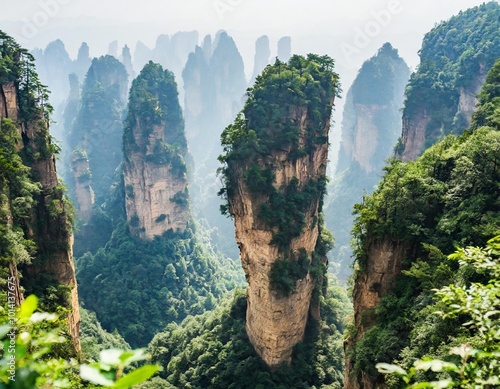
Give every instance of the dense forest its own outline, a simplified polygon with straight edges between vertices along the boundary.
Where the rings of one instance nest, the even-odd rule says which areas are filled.
[[[448,134],[460,134],[470,123],[470,116],[475,108],[475,95],[479,93],[487,73],[500,55],[500,30],[499,26],[500,4],[492,1],[465,11],[441,23],[425,35],[419,55],[420,63],[417,71],[413,73],[406,90],[405,106],[403,112],[403,136],[395,152],[406,161],[414,159],[435,142]],[[412,133],[413,128],[422,126],[422,130],[417,135]]]
[[[153,47],[113,40],[106,54],[91,58],[96,48],[86,43],[76,45],[58,39],[30,52],[0,29],[0,389],[63,388],[332,388],[359,389],[396,388],[500,388],[500,4],[492,0],[437,23],[424,37],[418,54],[420,62],[413,73],[392,43],[381,41],[352,74],[329,55],[292,54],[292,37],[277,39],[277,51],[270,48],[275,35],[261,35],[255,43],[254,72],[247,70],[245,45],[224,30],[202,37],[197,30],[158,35]],[[340,80],[354,78],[346,94],[340,136],[333,137],[333,111],[342,95]],[[340,150],[332,177],[326,176],[335,146]]]
[[[442,306],[433,304],[433,290],[449,285],[469,286],[471,282],[488,283],[488,277],[468,266],[459,268],[459,262],[445,259],[459,247],[472,246],[481,247],[498,233],[500,218],[498,182],[500,178],[498,164],[500,148],[499,127],[500,60],[488,74],[480,96],[478,111],[473,117],[471,127],[460,136],[450,135],[430,148],[415,162],[404,163],[395,159],[385,168],[386,173],[378,188],[372,196],[364,198],[364,202],[356,207],[356,222],[354,230],[356,261],[356,280],[361,279],[371,266],[370,252],[377,242],[389,241],[392,245],[402,247],[401,274],[396,273],[387,292],[375,309],[363,313],[363,320],[367,329],[350,352],[356,374],[363,370],[373,382],[381,379],[375,367],[376,362],[398,362],[407,367],[411,366],[415,358],[426,356],[449,360],[448,349],[468,343],[479,349],[486,347],[498,348],[498,338],[490,340],[480,336],[481,329],[462,327],[468,320],[468,314],[442,318],[435,314]],[[359,336],[352,332],[351,337]]]
[[[162,174],[171,173],[170,179],[185,182],[186,166],[184,160],[186,149],[183,120],[177,97],[177,87],[172,73],[163,69],[160,65],[149,62],[131,85],[127,118],[124,123],[123,142],[125,172],[118,170],[120,184],[111,189],[116,199],[100,209],[104,216],[94,220],[95,226],[99,228],[99,220],[104,219],[104,227],[112,220],[114,229],[108,242],[94,253],[89,252],[77,259],[80,294],[85,307],[95,312],[103,327],[109,331],[117,330],[134,347],[147,345],[154,335],[169,323],[182,321],[188,314],[198,314],[215,307],[217,300],[225,292],[234,288],[241,280],[233,261],[215,253],[210,245],[197,235],[194,221],[190,220],[185,230],[161,229],[161,234],[151,239],[144,237],[138,214],[148,204],[142,204],[135,190],[147,190],[142,186],[125,185],[123,176],[130,170],[136,169],[136,164],[144,162],[150,165],[140,165],[140,173],[152,175],[159,169],[165,168]],[[189,196],[186,188],[163,203],[162,213],[153,221],[155,228],[167,219],[167,207],[189,209]],[[165,129],[157,140],[151,136],[161,128]],[[128,301],[125,307],[122,302],[124,298]],[[132,208],[125,204],[134,203]]]

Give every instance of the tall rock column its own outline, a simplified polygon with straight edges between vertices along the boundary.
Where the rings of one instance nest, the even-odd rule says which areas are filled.
[[[188,204],[188,188],[186,167],[184,160],[187,150],[182,114],[178,99],[177,87],[173,73],[163,69],[161,65],[149,62],[134,81],[130,93],[128,115],[125,125],[124,138],[124,151],[125,155],[124,178],[126,197],[126,212],[131,232],[143,239],[151,239],[171,229],[175,232],[182,232],[186,229],[190,216]]]
[[[294,346],[303,340],[311,306],[316,306],[321,289],[327,248],[326,233],[322,228],[321,210],[326,181],[326,167],[328,156],[328,136],[331,112],[338,85],[338,77],[333,71],[333,59],[310,55],[306,57],[293,56],[288,64],[278,61],[266,69],[249,92],[245,107],[234,123],[225,129],[221,137],[225,153],[219,158],[225,165],[222,169],[228,203],[221,208],[234,218],[237,243],[248,283],[247,334],[256,351],[272,369],[283,363],[290,363]]]
[[[0,170],[0,251],[2,258],[0,267],[2,274],[6,274],[4,267],[8,261],[8,275],[15,278],[14,284],[18,293],[16,300],[18,304],[23,300],[20,288],[24,288],[24,295],[36,294],[40,297],[42,309],[55,310],[59,305],[68,308],[68,331],[73,341],[74,351],[80,352],[79,331],[80,315],[72,250],[73,238],[71,220],[71,207],[58,180],[55,155],[57,148],[52,142],[49,130],[51,108],[47,101],[48,91],[40,82],[35,70],[34,59],[9,36],[0,31],[0,52],[5,61],[5,69],[0,74],[0,141],[1,145],[0,160],[7,161]]]

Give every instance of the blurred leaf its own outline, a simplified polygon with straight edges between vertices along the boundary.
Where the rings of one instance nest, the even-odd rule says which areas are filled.
[[[113,381],[108,379],[102,375],[98,368],[92,367],[88,365],[80,365],[80,377],[85,380],[95,384],[106,386],[113,386]]]
[[[113,388],[126,389],[143,382],[147,380],[154,374],[159,370],[159,366],[155,365],[145,365],[135,370],[119,379],[114,385]]]
[[[38,304],[38,298],[34,295],[30,295],[25,299],[21,305],[19,312],[19,319],[22,321],[28,321],[36,309]]]

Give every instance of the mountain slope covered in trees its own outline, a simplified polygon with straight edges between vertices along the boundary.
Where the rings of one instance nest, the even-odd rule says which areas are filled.
[[[93,254],[88,252],[77,260],[80,293],[86,308],[95,311],[104,328],[109,331],[117,330],[133,346],[146,346],[154,335],[169,323],[182,321],[188,314],[198,314],[214,307],[218,298],[225,292],[234,288],[241,279],[232,260],[215,253],[203,236],[201,228],[196,231],[194,222],[190,217],[185,164],[186,146],[182,113],[178,102],[177,87],[173,74],[159,65],[149,62],[132,84],[123,138],[125,169],[121,171],[109,198],[102,210],[102,216],[94,221],[94,227],[113,225],[113,233],[106,245]],[[181,192],[170,191],[179,187]]]
[[[65,310],[64,319],[67,325],[66,330],[73,340],[73,353],[80,348],[78,337],[79,318],[75,273],[72,255],[72,234],[73,208],[66,196],[64,187],[57,177],[55,156],[60,149],[54,144],[49,131],[52,108],[48,102],[49,92],[39,80],[35,67],[34,58],[8,35],[0,31],[0,243],[0,266],[1,282],[0,301],[3,308],[8,306],[12,309],[20,304],[27,295],[38,294],[41,308],[53,311],[57,309]],[[7,309],[1,311],[2,318],[7,318]]]
[[[346,280],[351,271],[352,259],[352,251],[350,247],[350,233],[353,224],[352,207],[363,195],[370,194],[380,179],[385,162],[393,153],[393,148],[401,131],[401,110],[403,103],[404,90],[409,76],[409,68],[396,50],[389,43],[385,43],[372,58],[364,62],[355,80],[347,93],[342,122],[342,139],[336,171],[328,188],[329,193],[325,202],[325,223],[335,237],[335,248],[329,253],[330,266],[341,280]]]
[[[401,140],[396,149],[398,155],[405,161],[413,160],[434,143],[449,134],[459,134],[470,124],[471,116],[476,104],[475,96],[479,93],[488,71],[500,55],[500,5],[494,0],[476,7],[471,8],[439,24],[425,35],[419,55],[420,63],[416,72],[412,74],[406,93],[405,107],[403,113],[403,130]]]
[[[348,357],[352,387],[367,382],[380,384],[384,380],[375,369],[375,363],[398,361],[408,368],[416,358],[428,355],[446,359],[450,347],[469,342],[477,343],[476,330],[460,327],[467,319],[463,316],[444,319],[432,313],[437,309],[430,306],[434,289],[457,282],[468,285],[473,281],[481,281],[482,275],[458,272],[458,263],[446,260],[446,255],[454,252],[457,246],[482,246],[500,230],[500,192],[498,184],[500,177],[500,99],[500,60],[489,72],[479,98],[480,103],[468,131],[460,136],[450,135],[430,148],[417,161],[405,163],[394,159],[386,168],[386,173],[376,192],[356,208],[357,218],[355,229],[357,271],[355,277],[354,296],[356,332],[350,334]],[[388,251],[383,260],[377,263],[377,253],[381,247]],[[385,278],[380,280],[375,272],[383,272]],[[369,303],[376,293],[375,305]]]

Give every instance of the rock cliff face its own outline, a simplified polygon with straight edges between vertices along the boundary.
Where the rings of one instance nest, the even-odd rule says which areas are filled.
[[[401,130],[401,115],[400,111],[403,105],[404,92],[410,73],[409,68],[390,43],[386,43],[378,50],[377,54],[364,63],[347,94],[342,123],[342,139],[337,170],[337,175],[356,164],[368,175],[381,172],[386,159],[392,155],[394,145]]]
[[[401,272],[403,259],[414,254],[412,245],[396,239],[388,239],[381,241],[369,240],[366,246],[367,259],[366,268],[357,276],[353,291],[354,317],[354,325],[356,329],[356,336],[345,341],[346,359],[345,389],[375,389],[379,383],[375,382],[362,370],[358,376],[354,375],[353,362],[349,357],[349,350],[366,332],[375,323],[375,316],[374,311],[383,296],[392,288],[394,280]]]
[[[385,43],[378,51],[376,55],[364,62],[356,78],[347,93],[342,120],[342,135],[338,161],[334,178],[329,186],[325,209],[325,223],[335,236],[336,244],[330,255],[332,269],[339,279],[346,280],[351,273],[352,251],[350,243],[354,218],[352,214],[353,205],[361,201],[363,195],[371,193],[381,176],[386,159],[393,155],[393,150],[401,131],[401,109],[403,105],[404,91],[410,72],[408,67],[397,51],[390,43]]]
[[[370,173],[374,171],[375,167],[372,163],[372,159],[377,150],[378,128],[375,121],[375,117],[378,110],[384,110],[388,107],[374,104],[369,105],[357,103],[353,106],[357,114],[355,118],[354,129],[353,133],[343,133],[342,144],[345,154],[351,157],[351,161],[358,163],[362,170],[366,173]]]
[[[48,130],[48,120],[44,117],[43,106],[32,106],[29,114],[21,111],[19,97],[21,92],[15,82],[6,82],[0,85],[0,122],[5,125],[4,119],[9,119],[17,129],[18,137],[23,140],[17,144],[18,151],[25,165],[31,168],[30,178],[34,184],[40,186],[40,191],[33,195],[34,204],[24,214],[22,220],[17,220],[14,213],[7,217],[10,225],[14,223],[22,226],[24,238],[32,240],[36,245],[36,257],[29,263],[16,264],[18,258],[14,258],[9,267],[9,274],[16,278],[16,285],[25,288],[27,294],[33,293],[35,287],[43,297],[45,281],[54,281],[69,289],[69,295],[64,303],[70,310],[68,317],[69,330],[76,352],[80,352],[79,333],[80,316],[72,251],[73,239],[71,229],[70,212],[62,190],[60,189],[56,170],[55,159]],[[17,297],[17,303],[22,302],[23,296],[20,292]],[[23,275],[19,280],[18,266]]]
[[[276,367],[281,363],[291,363],[293,346],[302,341],[309,314],[313,290],[316,284],[310,273],[296,282],[294,292],[288,297],[282,297],[271,289],[271,268],[277,259],[287,256],[288,252],[297,253],[304,248],[309,259],[313,256],[320,231],[317,222],[320,209],[319,198],[311,204],[305,216],[305,226],[298,237],[293,238],[288,249],[284,250],[276,245],[269,244],[273,239],[273,230],[266,226],[259,214],[259,209],[268,199],[264,197],[254,197],[244,183],[240,181],[235,195],[230,202],[235,221],[236,240],[240,250],[240,258],[248,281],[247,333],[257,352],[269,366]],[[328,156],[328,144],[323,144],[311,154],[292,162],[289,150],[279,152],[268,157],[261,163],[272,167],[276,178],[273,184],[276,189],[285,188],[294,178],[298,180],[302,188],[312,179],[324,178],[326,174],[326,167]],[[294,110],[290,115],[291,119],[300,123],[301,138],[298,142],[305,143],[306,128],[313,125],[306,108],[301,107]],[[330,121],[322,129],[323,136],[328,136]]]
[[[75,183],[75,190],[79,211],[79,218],[85,223],[89,222],[92,215],[92,208],[94,204],[94,193],[91,184],[91,172],[88,158],[86,154],[83,150],[75,150],[72,155],[71,166]]]
[[[182,74],[184,83],[185,98],[184,103],[184,110],[186,122],[186,136],[189,142],[189,148],[193,161],[193,165],[190,186],[190,192],[194,211],[198,214],[200,218],[206,219],[218,234],[213,240],[227,256],[235,257],[239,254],[235,243],[228,241],[227,236],[233,232],[232,222],[218,213],[220,202],[216,195],[220,188],[220,182],[216,176],[217,164],[217,156],[221,153],[220,136],[222,129],[232,122],[243,105],[243,97],[247,86],[245,75],[243,60],[233,39],[226,32],[219,32],[215,38],[206,36],[201,47],[197,47],[189,56]]]
[[[116,175],[115,171],[122,161],[122,138],[123,130],[122,117],[127,98],[128,80],[126,69],[116,58],[109,56],[104,56],[93,60],[92,64],[87,73],[83,87],[80,106],[69,135],[69,146],[72,154],[67,159],[72,168],[72,179],[69,183],[70,188],[74,190],[79,216],[83,221],[88,221],[94,200],[91,192],[95,193],[96,202],[100,205],[107,199],[109,189]],[[86,155],[86,164],[80,157]],[[68,105],[73,101],[69,98]]]
[[[319,223],[324,186],[318,183],[324,183],[328,156],[328,134],[330,126],[330,115],[334,100],[336,75],[328,71],[310,76],[330,86],[318,92],[321,114],[314,117],[314,106],[289,98],[301,92],[305,86],[294,78],[308,71],[307,65],[318,66],[314,61],[294,56],[287,65],[278,61],[274,66],[268,67],[254,87],[243,111],[233,126],[229,126],[222,135],[223,143],[228,154],[221,158],[228,164],[224,170],[226,182],[229,213],[234,217],[236,240],[240,250],[240,257],[248,283],[248,296],[246,331],[256,351],[270,368],[276,368],[280,363],[291,363],[293,347],[303,339],[315,290],[321,289],[321,282],[317,275],[312,275],[313,262],[323,260],[318,252],[322,227]],[[280,130],[289,132],[294,141],[279,139]],[[284,71],[281,88],[272,82],[274,76],[279,77]],[[244,143],[247,136],[256,142],[254,147]],[[264,105],[268,110],[267,114],[262,115]],[[298,266],[303,268],[296,273],[293,269]],[[232,140],[228,145],[225,140]]]
[[[255,47],[254,64],[254,68],[250,84],[254,84],[256,77],[260,74],[269,63],[270,55],[271,55],[270,48],[270,44],[269,39],[267,35],[263,35],[256,40]]]
[[[143,239],[152,239],[171,229],[175,232],[182,232],[186,229],[190,216],[188,204],[187,179],[184,157],[187,151],[182,115],[178,101],[177,88],[173,74],[160,66],[151,62],[146,65],[137,79],[133,82],[130,94],[128,117],[126,123],[124,142],[125,155],[124,180],[126,195],[126,214],[131,232]]]
[[[419,157],[428,146],[433,143],[429,138],[434,139],[432,132],[436,131],[435,124],[431,124],[436,120],[436,116],[431,109],[425,105],[415,107],[411,114],[405,114],[403,117],[403,126],[401,140],[402,149],[401,158],[404,162],[412,161]],[[458,100],[458,103],[453,111],[455,113],[453,123],[450,128],[456,127],[456,130],[448,130],[450,132],[462,131],[470,126],[472,115],[478,101],[476,97],[480,91],[486,77],[486,73],[483,69],[480,73],[476,74],[474,78],[466,87],[462,87],[455,91],[455,96]],[[439,123],[442,132],[445,124],[443,120]],[[485,64],[481,64],[481,70]]]
[[[461,13],[438,25],[425,35],[419,55],[420,63],[417,70],[411,77],[406,93],[406,98],[403,114],[403,126],[400,145],[396,151],[403,161],[412,161],[422,154],[426,149],[448,134],[460,134],[471,124],[471,116],[477,102],[476,97],[486,77],[486,73],[500,55],[500,6],[494,2],[490,2]],[[470,35],[468,31],[475,31]]]

